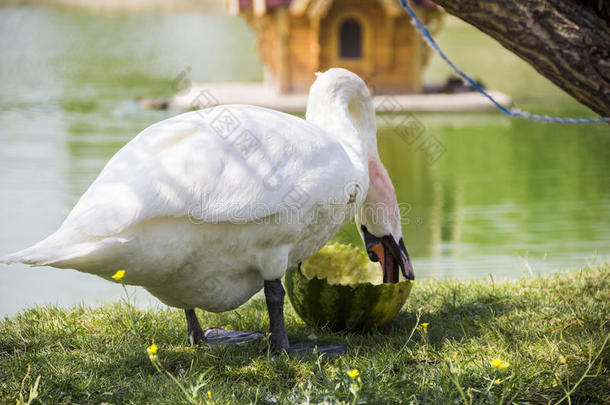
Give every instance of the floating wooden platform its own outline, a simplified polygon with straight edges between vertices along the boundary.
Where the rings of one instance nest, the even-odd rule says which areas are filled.
[[[184,109],[198,109],[220,104],[247,104],[256,105],[290,113],[305,113],[307,102],[307,94],[278,94],[272,87],[259,83],[194,83],[190,88],[176,95],[170,102],[171,108]],[[393,95],[387,94],[374,96],[374,102],[377,112],[441,112],[464,111],[482,111],[495,109],[494,105],[477,91],[451,94],[399,94]],[[509,107],[512,103],[510,96],[494,91],[489,92],[502,106]]]

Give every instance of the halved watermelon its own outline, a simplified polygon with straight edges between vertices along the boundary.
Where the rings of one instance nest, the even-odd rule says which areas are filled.
[[[285,284],[288,295],[295,310],[306,323],[316,326],[327,326],[334,330],[355,329],[367,329],[384,325],[388,322],[400,311],[410,292],[412,285],[411,281],[406,280],[393,284],[382,284],[382,267],[377,263],[371,262],[365,252],[352,245],[326,245],[317,253],[302,263],[299,269],[290,269],[285,275]]]

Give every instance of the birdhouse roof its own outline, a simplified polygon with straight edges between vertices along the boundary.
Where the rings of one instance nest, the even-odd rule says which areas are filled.
[[[324,16],[332,5],[334,0],[226,0],[231,14],[235,15],[247,10],[252,10],[258,15],[264,15],[270,9],[285,7],[290,7],[290,12],[294,15],[303,15],[306,13],[312,16]],[[402,12],[400,4],[395,0],[379,0],[386,12],[390,15],[397,16]],[[432,8],[436,7],[435,3],[430,0],[410,0],[411,3],[417,6],[427,8]]]

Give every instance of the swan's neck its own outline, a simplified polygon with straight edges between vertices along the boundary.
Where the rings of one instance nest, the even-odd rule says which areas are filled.
[[[354,164],[364,171],[368,171],[368,162],[371,158],[378,157],[377,150],[375,113],[370,94],[362,81],[342,81],[338,80],[325,86],[313,86],[309,96],[306,120],[320,127],[340,142]]]
[[[399,208],[394,187],[387,171],[378,156],[370,158],[368,162],[369,174],[369,186],[366,198],[356,217],[357,223],[361,224],[367,227],[368,231],[376,235],[386,235],[389,233],[397,237],[396,242],[402,236],[400,215]]]

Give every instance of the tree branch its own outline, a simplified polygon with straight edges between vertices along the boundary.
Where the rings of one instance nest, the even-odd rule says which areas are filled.
[[[448,12],[475,26],[495,39],[502,45],[532,65],[536,70],[582,103],[601,115],[610,117],[610,8],[605,0],[434,0]]]

